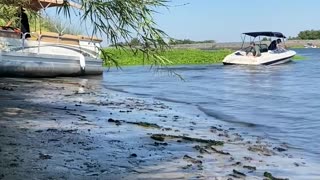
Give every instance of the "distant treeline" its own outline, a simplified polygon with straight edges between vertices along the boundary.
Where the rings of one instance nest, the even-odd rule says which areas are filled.
[[[307,30],[299,32],[298,36],[296,37],[290,37],[287,39],[294,40],[313,40],[320,39],[320,30]]]
[[[188,39],[179,40],[177,39],[170,39],[168,43],[170,45],[186,44],[190,44],[207,43],[215,43],[215,41],[213,40],[195,41]],[[121,42],[116,45],[118,46],[138,46],[142,45],[141,41],[140,40],[136,38],[132,38],[129,42]],[[114,47],[115,45],[111,45],[109,46]]]
[[[206,43],[215,43],[215,41],[213,40],[195,41],[188,39],[178,40],[180,39],[170,39],[169,41],[169,45],[173,45],[184,44],[191,44]]]
[[[120,42],[116,44],[111,44],[110,47],[119,46],[138,46],[142,45],[141,41],[137,38],[132,38],[131,41],[127,42]]]

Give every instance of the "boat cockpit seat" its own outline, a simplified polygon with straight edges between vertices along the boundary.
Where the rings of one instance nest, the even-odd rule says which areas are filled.
[[[79,45],[79,37],[77,36],[71,35],[65,34],[67,35],[61,35],[57,33],[51,32],[40,32],[39,31],[38,36],[35,40],[40,40],[40,42],[60,43],[61,44],[78,45]]]
[[[277,44],[276,40],[273,40],[270,44],[268,48],[268,50],[273,50],[277,49]]]
[[[63,35],[59,38],[61,38],[61,43],[64,44],[75,45],[79,45],[79,37],[75,35],[74,35],[67,34]]]
[[[39,34],[38,40],[40,40],[40,42],[48,42],[57,43],[59,41],[59,37],[60,37],[58,33],[50,32],[42,32],[37,34]]]
[[[97,38],[98,37],[93,37],[95,36],[91,37],[85,36],[80,35],[78,36],[81,41],[95,42],[100,43],[102,42],[102,40]]]
[[[97,38],[98,37],[89,37],[76,35],[66,34],[61,35],[61,34],[53,32],[34,32],[36,33],[31,33],[31,38],[28,39],[30,40],[44,42],[55,43],[73,45],[80,45],[80,41],[86,41],[91,42],[98,43],[102,42],[102,40]]]
[[[0,37],[12,38],[17,39],[21,39],[21,34],[18,33],[14,31],[10,30],[8,30],[0,29]]]
[[[266,52],[268,52],[268,46],[265,44],[258,44],[259,48],[260,46],[260,51],[261,53]]]

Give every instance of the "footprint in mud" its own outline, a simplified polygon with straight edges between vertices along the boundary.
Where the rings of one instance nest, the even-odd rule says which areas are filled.
[[[187,161],[188,162],[190,162],[194,164],[202,164],[202,161],[194,158],[190,156],[186,155],[184,155],[183,159]]]
[[[14,89],[10,87],[0,87],[1,90],[12,91],[14,91]]]
[[[137,157],[137,154],[134,153],[130,155],[129,158],[133,158]]]
[[[187,155],[184,155],[183,160],[185,160],[185,161],[193,164],[189,164],[186,166],[182,167],[182,169],[186,169],[191,168],[194,164],[198,169],[199,170],[203,170],[203,162],[200,160]]]
[[[237,178],[245,178],[246,176],[246,174],[242,172],[238,171],[234,169],[233,170],[233,174],[230,174],[230,176]]]
[[[39,153],[39,159],[45,160],[50,159],[53,157],[50,155],[45,154],[41,153]]]

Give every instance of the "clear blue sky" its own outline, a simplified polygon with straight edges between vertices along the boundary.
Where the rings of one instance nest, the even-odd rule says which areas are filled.
[[[170,10],[161,9],[155,16],[156,21],[161,29],[168,33],[171,37],[179,39],[204,40],[215,40],[220,42],[233,41],[240,41],[240,35],[242,32],[255,31],[278,31],[282,32],[287,36],[296,36],[300,31],[310,29],[320,30],[320,0],[260,0],[172,0]],[[186,3],[190,3],[182,6],[176,6]]]

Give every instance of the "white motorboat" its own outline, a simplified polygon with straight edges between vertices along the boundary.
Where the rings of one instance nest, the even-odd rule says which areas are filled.
[[[99,51],[101,47],[102,40],[92,37],[88,37],[75,35],[61,34],[49,32],[35,32],[22,34],[15,29],[17,28],[3,27],[0,30],[0,76],[12,76],[35,77],[77,76],[88,75],[101,75],[103,71],[102,62]],[[43,8],[61,6],[64,4],[64,0],[33,0],[28,8],[38,11]],[[75,7],[81,7],[80,5],[70,2]],[[31,34],[31,38],[26,38],[27,34]]]
[[[247,33],[243,33],[243,36],[244,35],[242,39],[243,41],[241,49],[225,57],[223,61],[223,64],[228,65],[273,65],[285,63],[290,62],[292,57],[296,56],[296,52],[291,50],[281,49],[277,49],[270,47],[271,43],[269,46],[261,41],[261,40],[255,44],[260,47],[261,56],[257,57],[250,55],[248,55],[248,51],[249,51],[251,47],[245,47],[245,40],[246,36],[249,36],[251,40],[253,38],[252,42],[254,42],[257,37],[264,37],[281,38],[283,42],[286,37],[281,33],[279,32],[249,32]]]
[[[317,46],[312,43],[307,43],[307,44],[303,46],[306,48],[317,48]]]

